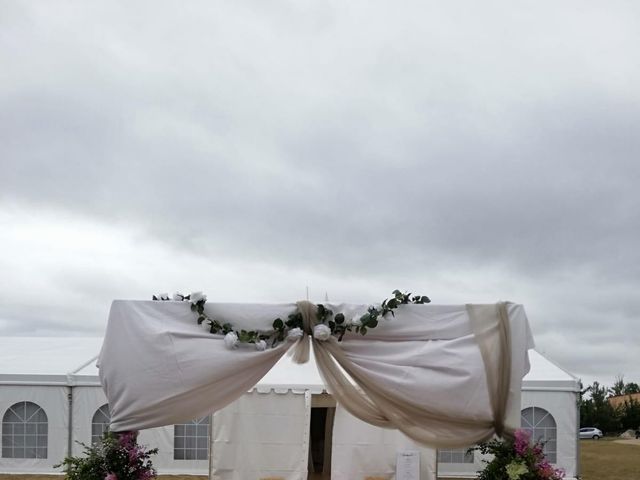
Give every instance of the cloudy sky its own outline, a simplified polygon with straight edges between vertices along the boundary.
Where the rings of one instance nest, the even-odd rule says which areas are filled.
[[[640,383],[640,125],[640,7],[635,1],[499,2],[258,1],[216,2],[40,2],[0,0],[0,335],[102,335],[113,298],[149,298],[153,292],[204,290],[212,301],[289,302],[304,298],[307,285],[312,299],[370,303],[385,298],[395,287],[428,295],[437,303],[512,301],[525,304],[539,350],[589,384],[594,379],[610,384],[617,374]]]

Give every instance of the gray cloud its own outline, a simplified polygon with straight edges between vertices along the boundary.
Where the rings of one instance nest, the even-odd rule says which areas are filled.
[[[640,10],[626,2],[543,4],[526,7],[499,2],[458,8],[415,1],[401,9],[381,3],[334,5],[240,2],[224,6],[195,1],[182,7],[118,3],[53,5],[23,2],[0,4],[0,58],[6,72],[0,82],[0,218],[6,220],[0,264],[8,273],[5,286],[26,291],[37,269],[46,317],[24,313],[22,296],[0,293],[0,332],[29,333],[35,323],[45,332],[100,330],[106,309],[110,299],[122,295],[148,296],[162,282],[189,286],[197,281],[233,298],[249,282],[256,300],[285,301],[302,291],[305,282],[349,300],[372,301],[396,287],[427,288],[436,301],[459,302],[509,298],[526,304],[541,349],[584,378],[612,379],[619,372],[637,380],[640,372],[626,354],[640,339],[633,329],[638,313],[640,212],[639,165],[640,67],[630,59],[640,35],[634,25]],[[49,235],[55,218],[69,227],[60,238],[105,229],[108,240],[89,235],[90,253],[80,259],[57,249],[58,261],[34,258],[19,240],[30,227]],[[212,273],[193,274],[201,263]],[[11,260],[19,254],[30,267]],[[36,242],[31,248],[46,249],[46,242]],[[191,266],[184,274],[177,259]],[[126,267],[142,257],[141,266]]]

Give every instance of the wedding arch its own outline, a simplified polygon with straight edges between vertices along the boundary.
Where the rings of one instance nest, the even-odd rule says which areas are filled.
[[[465,447],[497,436],[509,436],[519,425],[520,397],[522,378],[529,368],[527,350],[532,347],[532,339],[524,307],[511,303],[476,305],[438,305],[395,302],[393,309],[351,304],[315,304],[305,301],[289,304],[206,303],[203,295],[176,301],[113,301],[99,363],[100,378],[111,410],[111,430],[116,431],[137,430],[179,423],[220,410],[247,392],[289,351],[295,362],[306,362],[312,348],[319,371],[329,393],[353,416],[378,427],[395,428],[419,443],[434,448]],[[362,333],[363,319],[371,328]],[[373,311],[375,323],[369,320]]]

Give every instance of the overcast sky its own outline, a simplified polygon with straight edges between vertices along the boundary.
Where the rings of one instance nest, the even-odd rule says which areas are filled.
[[[306,285],[313,300],[375,303],[397,288],[428,295],[437,303],[513,301],[525,305],[539,351],[588,383],[596,379],[610,385],[616,375],[640,382],[640,4],[631,1],[441,2],[316,1],[154,2],[40,2],[0,0],[0,335],[102,335],[112,298],[148,299],[153,292],[204,290],[210,301],[289,302],[304,298]]]

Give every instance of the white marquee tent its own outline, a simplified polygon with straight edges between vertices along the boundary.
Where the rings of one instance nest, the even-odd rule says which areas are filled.
[[[285,356],[250,392],[214,416],[212,470],[221,479],[259,478],[251,473],[289,478],[303,478],[310,465],[308,456],[298,452],[310,450],[312,413],[325,410],[325,425],[334,423],[325,438],[324,463],[332,465],[331,478],[338,480],[376,476],[391,478],[395,469],[396,451],[419,450],[423,480],[434,478],[435,451],[418,447],[400,434],[368,425],[354,418],[335,404],[325,392],[325,387],[312,361],[303,365],[294,364]],[[70,445],[75,455],[82,450],[74,441],[91,443],[92,433],[97,434],[105,427],[99,411],[106,402],[95,363],[102,342],[100,338],[44,338],[0,337],[0,404],[2,451],[0,457],[0,473],[34,473],[53,472],[52,467],[64,457]],[[578,474],[577,407],[579,381],[531,349],[530,354],[531,369],[523,381],[521,402],[524,426],[531,428],[536,436],[543,435],[549,440],[547,447],[556,464],[566,469],[568,479]],[[161,473],[206,474],[208,470],[206,424],[193,423],[175,427],[171,426],[149,429],[141,433],[140,442],[159,447],[160,453],[154,462]],[[440,477],[471,476],[482,466],[478,455],[466,456],[464,450],[443,450],[438,453],[438,473]],[[25,433],[11,431],[11,416],[22,407],[35,421],[27,424]],[[36,458],[18,458],[24,453]],[[253,448],[258,454],[248,453]]]

